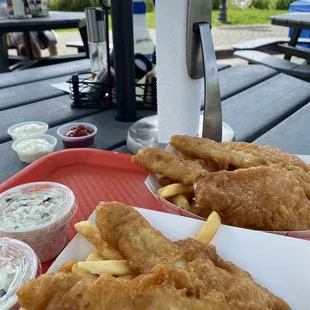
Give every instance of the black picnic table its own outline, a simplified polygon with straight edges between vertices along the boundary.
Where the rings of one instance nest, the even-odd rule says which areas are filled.
[[[286,151],[299,154],[310,154],[310,139],[308,132],[310,125],[310,84],[306,82],[284,74],[279,74],[275,70],[259,65],[240,65],[232,67],[218,64],[223,112],[223,120],[233,128],[237,141],[246,141],[279,146]],[[75,121],[88,122],[98,126],[98,131],[94,148],[124,152],[128,152],[126,145],[126,138],[128,130],[132,123],[119,122],[115,118],[116,110],[86,109],[72,109],[69,94],[51,86],[51,84],[65,82],[73,73],[90,70],[90,61],[86,59],[62,64],[0,74],[0,182],[4,182],[27,165],[21,163],[12,148],[12,142],[6,130],[12,125],[24,121],[38,120],[48,123],[50,127],[48,133],[57,137],[56,130],[63,124]],[[145,110],[138,110],[138,116],[143,117],[154,115],[157,111]],[[62,142],[58,139],[56,150],[63,149]]]
[[[30,41],[29,34],[30,31],[36,31],[56,29],[63,29],[78,28],[80,32],[83,43],[87,46],[87,40],[85,16],[85,12],[61,12],[51,11],[47,17],[38,17],[26,19],[0,19],[0,73],[9,71],[9,60],[7,48],[7,43],[6,34],[12,32],[23,32],[25,37],[25,42]],[[59,57],[58,61],[64,62],[71,58],[68,56],[63,57]],[[50,58],[52,59],[42,59],[39,61],[52,61],[56,62],[57,59]],[[81,58],[81,54],[75,57]]]
[[[271,16],[270,18],[273,25],[275,25],[293,28],[293,32],[290,41],[288,42],[288,46],[284,45],[285,44],[280,44],[280,49],[285,55],[285,59],[289,60],[293,56],[304,58],[308,60],[308,64],[310,64],[310,50],[301,48],[295,48],[297,44],[302,30],[305,29],[310,29],[310,13],[298,12],[288,13],[276,16]]]

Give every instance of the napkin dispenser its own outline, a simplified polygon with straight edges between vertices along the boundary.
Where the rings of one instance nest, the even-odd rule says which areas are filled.
[[[218,73],[214,46],[211,33],[212,1],[200,0],[188,0],[186,50],[187,68],[189,76],[193,79],[200,79],[204,77],[204,113],[202,131],[202,137],[209,138],[218,142],[222,142],[222,113]]]

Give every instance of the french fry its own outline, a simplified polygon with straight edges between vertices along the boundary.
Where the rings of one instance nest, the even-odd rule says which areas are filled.
[[[94,252],[90,254],[89,255],[86,260],[87,261],[100,261],[105,259],[96,252]]]
[[[200,209],[196,207],[196,205],[195,201],[194,201],[190,203],[189,200],[191,200],[190,196],[191,194],[180,194],[168,199],[170,202],[183,209],[194,214],[198,215],[201,211]]]
[[[179,194],[184,194],[193,193],[194,191],[193,186],[189,185],[185,185],[180,183],[173,183],[175,184],[171,184],[159,189],[156,193],[159,196],[163,198],[167,198],[175,196]]]
[[[83,221],[75,224],[75,229],[82,235],[91,243],[93,244],[99,254],[104,258],[110,260],[120,260],[124,259],[124,258],[120,252],[115,249],[105,241],[101,239],[100,233],[96,225],[88,221]]]
[[[69,261],[67,262],[60,267],[59,271],[62,272],[72,272],[72,270],[73,266],[78,262],[76,261]]]
[[[90,273],[90,272],[83,269],[78,266],[78,263],[77,263],[73,265],[72,269],[72,273],[73,273],[84,278],[90,278],[94,279],[98,278],[98,276],[94,274]]]
[[[171,198],[170,197],[170,201],[174,204],[183,209],[186,210],[190,211],[190,205],[188,201],[184,195],[183,194],[179,194],[175,196]]]
[[[108,260],[104,261],[98,261],[80,262],[76,263],[77,267],[83,270],[92,274],[95,274],[100,275],[105,273],[109,273],[116,276],[123,276],[132,274],[132,272],[126,260]]]
[[[165,186],[169,185],[173,183],[173,182],[174,181],[169,178],[164,176],[164,177],[159,178],[157,182],[158,182],[158,184],[164,187]]]
[[[217,212],[213,211],[210,215],[202,228],[196,237],[197,240],[205,244],[209,244],[212,240],[219,228],[221,224],[221,219]]]

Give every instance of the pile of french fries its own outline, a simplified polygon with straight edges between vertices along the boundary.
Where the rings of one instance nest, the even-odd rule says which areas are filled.
[[[60,268],[60,271],[65,272],[71,272],[85,278],[96,278],[105,273],[109,273],[117,277],[121,277],[131,279],[135,277],[128,263],[120,252],[107,243],[109,242],[102,239],[99,231],[96,225],[89,221],[82,221],[75,224],[75,229],[95,247],[96,251],[90,254],[85,261],[69,261]],[[216,212],[212,212],[196,237],[196,239],[205,244],[209,244],[219,228],[221,224],[221,220],[219,216]]]
[[[185,185],[181,183],[175,183],[167,177],[163,176],[157,181],[159,185],[164,186],[155,192],[157,195],[169,201],[177,206],[194,214],[198,214],[199,209],[195,207],[194,193],[194,189],[192,185]]]

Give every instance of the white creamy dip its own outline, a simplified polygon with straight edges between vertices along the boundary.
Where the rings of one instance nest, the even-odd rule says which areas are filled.
[[[57,256],[64,248],[71,219],[77,210],[77,202],[74,193],[67,187],[61,184],[52,182],[35,182],[17,186],[6,191],[0,194],[0,237],[6,237],[20,240],[28,244],[35,252],[41,261],[45,262]]]
[[[45,126],[40,124],[30,123],[31,124],[26,124],[16,128],[12,131],[13,134],[19,136],[19,137],[23,137],[34,134],[44,131],[45,127]]]
[[[60,215],[63,211],[64,202],[66,201],[67,197],[65,192],[56,188],[44,188],[38,190],[20,191],[12,192],[4,197],[1,201],[0,210],[0,229],[9,230],[20,230],[32,228],[32,229],[41,225],[52,221]]]
[[[0,309],[19,309],[17,295],[16,297],[16,292],[24,282],[33,279],[36,275],[41,273],[41,266],[39,261],[33,250],[26,244],[18,240],[7,238],[0,238]]]
[[[42,138],[36,138],[30,139],[29,137],[29,139],[22,141],[16,145],[16,150],[20,152],[38,152],[43,151],[50,147],[51,145],[46,139]]]
[[[13,258],[8,255],[8,246],[9,245],[5,244],[0,247],[0,299],[5,296],[8,292],[11,286],[16,282],[16,278],[19,276],[20,272],[20,262],[16,259]]]

